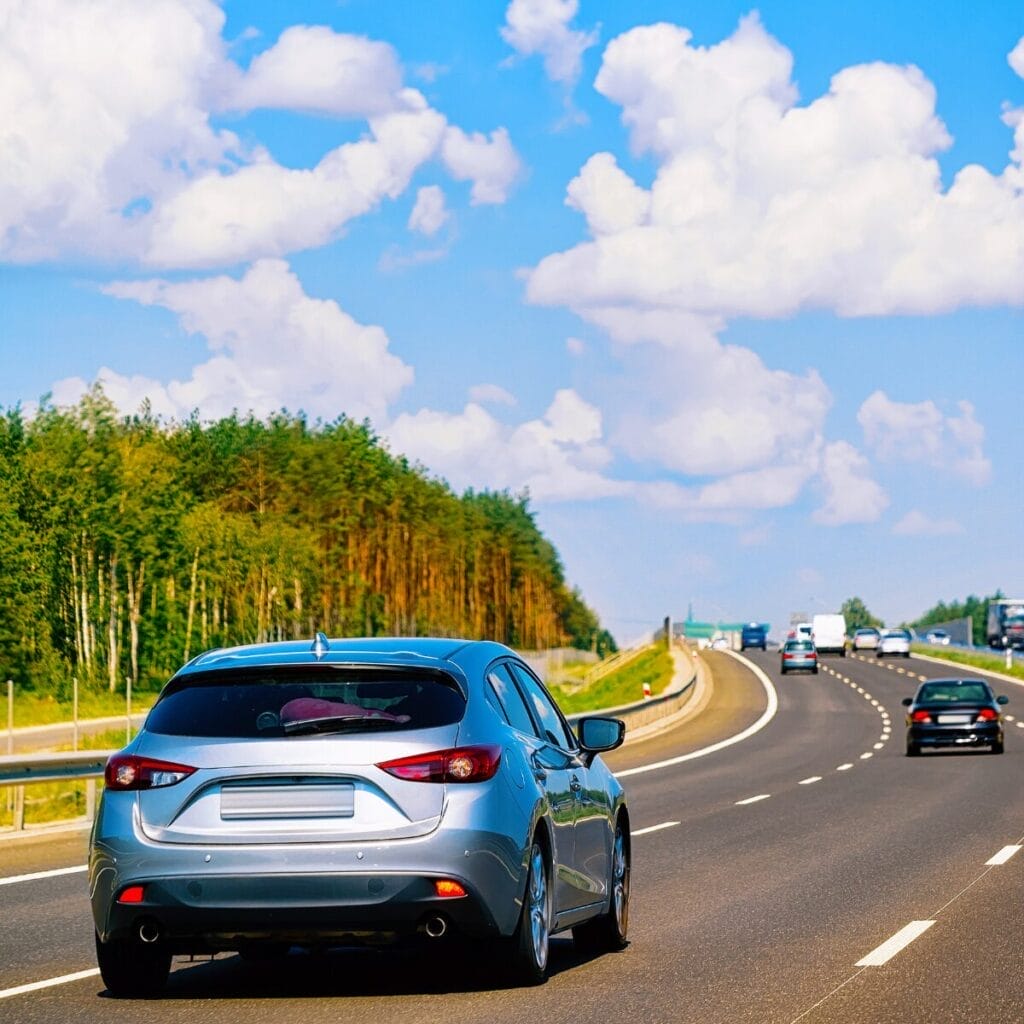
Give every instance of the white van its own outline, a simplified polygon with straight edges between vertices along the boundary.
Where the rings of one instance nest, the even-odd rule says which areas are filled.
[[[846,623],[843,614],[815,614],[812,621],[812,639],[816,648],[819,653],[836,653],[845,658],[846,650]]]

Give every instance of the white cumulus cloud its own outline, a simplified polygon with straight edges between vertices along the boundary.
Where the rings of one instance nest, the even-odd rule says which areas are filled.
[[[446,207],[444,194],[439,186],[434,185],[422,187],[418,191],[416,201],[408,222],[409,229],[428,236],[435,234],[448,221],[449,213]]]
[[[385,420],[389,405],[413,379],[413,370],[389,351],[388,337],[380,327],[358,323],[333,301],[310,298],[285,261],[264,259],[252,265],[240,279],[223,276],[180,282],[155,280],[113,283],[104,290],[113,297],[165,308],[176,314],[185,333],[205,337],[212,357],[194,368],[190,379],[161,382],[123,375],[106,368],[98,374],[109,396],[125,411],[133,411],[147,398],[156,413],[181,420],[197,409],[204,418],[220,417],[236,410],[264,417],[284,407],[331,421],[343,413],[354,419]],[[53,390],[58,405],[73,402],[88,386],[82,380],[59,381]]]
[[[521,162],[505,129],[496,129],[489,137],[479,132],[468,134],[453,125],[445,132],[441,152],[442,160],[454,178],[461,181],[472,180],[471,198],[472,204],[499,204],[505,201],[511,188],[521,171]]]
[[[991,476],[991,463],[984,453],[984,428],[976,419],[973,405],[965,400],[958,403],[959,415],[946,416],[932,400],[915,403],[904,403],[891,400],[884,391],[878,390],[866,399],[858,412],[858,420],[863,430],[866,445],[883,461],[904,462],[918,462],[950,472],[977,486],[986,484]]]
[[[581,71],[583,53],[597,41],[597,30],[587,32],[569,27],[578,10],[578,0],[512,0],[506,11],[506,24],[501,29],[502,38],[519,53],[525,56],[539,54],[543,56],[546,74],[553,81],[572,84],[578,79]]]
[[[223,266],[321,245],[337,237],[349,222],[404,192],[419,166],[440,158],[458,180],[470,180],[474,203],[503,203],[518,172],[520,161],[504,128],[485,135],[466,135],[403,83],[398,56],[389,44],[319,26],[291,25],[244,69],[230,58],[223,36],[225,13],[213,0],[6,0],[0,18],[0,259],[29,262],[79,255],[171,267]],[[285,167],[256,139],[242,143],[236,134],[213,126],[216,116],[262,109],[288,110],[367,122],[364,136],[326,151],[312,166]]]
[[[913,509],[905,515],[893,526],[892,531],[895,535],[910,536],[941,536],[965,532],[963,526],[955,520],[946,518],[940,519],[933,519],[917,509]]]
[[[877,521],[890,503],[884,490],[870,475],[870,466],[866,457],[845,440],[827,444],[823,453],[821,475],[825,498],[824,504],[814,514],[814,520],[829,527],[855,523],[868,523]]]
[[[527,489],[537,501],[556,501],[610,497],[629,493],[631,485],[607,478],[602,471],[612,456],[602,441],[601,413],[570,389],[559,389],[544,416],[515,426],[505,426],[476,402],[468,403],[460,414],[426,409],[396,417],[386,432],[392,449],[423,463],[430,470],[444,475],[456,488]]]
[[[790,53],[751,15],[725,41],[710,47],[693,46],[690,31],[668,23],[636,28],[611,41],[605,51],[595,88],[620,107],[634,152],[651,156],[657,165],[654,180],[646,190],[630,180],[606,153],[591,158],[570,186],[568,202],[582,212],[595,238],[544,258],[528,277],[528,297],[541,304],[566,305],[591,318],[607,308],[672,310],[685,315],[780,317],[816,307],[846,315],[940,312],[966,304],[1024,303],[1024,182],[1019,163],[1022,146],[1001,175],[975,165],[964,166],[945,189],[936,156],[951,140],[935,109],[935,89],[918,68],[875,63],[844,68],[834,75],[827,93],[798,106]],[[621,215],[612,209],[601,182],[630,198]]]

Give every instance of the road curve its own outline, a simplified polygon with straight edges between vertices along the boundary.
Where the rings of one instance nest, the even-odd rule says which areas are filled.
[[[232,956],[175,968],[164,999],[138,1004],[108,999],[97,976],[0,999],[0,1015],[19,1024],[72,1016],[84,1022],[133,1021],[288,1021],[520,1021],[524,1019],[653,1022],[870,1022],[1013,1021],[1024,1019],[1024,993],[1015,910],[1024,894],[1024,853],[1006,852],[1024,843],[1021,789],[1024,743],[1015,713],[1024,710],[1024,694],[1007,686],[1012,703],[1004,756],[959,752],[903,757],[901,697],[910,695],[919,678],[950,673],[931,663],[829,658],[818,675],[778,675],[776,654],[750,656],[775,683],[779,712],[758,734],[709,755],[626,778],[635,837],[631,945],[620,954],[581,959],[568,938],[553,941],[553,976],[542,989],[503,990],[460,954],[439,948],[435,956],[366,952],[291,957],[278,971],[255,970]],[[0,886],[0,997],[10,988],[94,968],[83,874],[63,874]],[[608,759],[618,771],[662,761],[714,744],[749,727],[765,712],[765,690],[743,663],[724,654],[709,654],[715,687],[706,712],[675,730],[616,752]],[[85,841],[81,836],[44,847],[30,841],[0,845],[0,877],[81,865]]]

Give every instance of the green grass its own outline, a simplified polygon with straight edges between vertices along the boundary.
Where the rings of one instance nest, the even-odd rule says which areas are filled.
[[[932,647],[923,648],[915,646],[913,651],[944,660],[976,668],[1001,673],[1024,681],[1024,668],[1015,662],[1010,668],[1006,668],[1004,656],[999,654],[989,654],[956,650],[937,650]]]
[[[565,714],[573,714],[586,711],[594,711],[636,702],[642,699],[644,682],[650,683],[653,697],[659,694],[668,687],[673,675],[673,661],[665,647],[658,646],[640,655],[618,671],[612,673],[582,689],[554,686],[550,687],[552,694]]]
[[[70,696],[65,700],[59,700],[54,696],[21,691],[14,689],[14,728],[42,725],[71,723],[73,719],[73,704]],[[125,714],[125,697],[123,693],[111,694],[107,691],[81,689],[79,700],[79,721]],[[157,694],[153,692],[140,692],[132,695],[132,713],[148,710],[156,700]],[[0,712],[3,716],[0,722],[0,728],[7,728],[7,709],[6,692],[0,687]]]

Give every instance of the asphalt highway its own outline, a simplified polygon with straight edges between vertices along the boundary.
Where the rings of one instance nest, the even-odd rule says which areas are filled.
[[[768,686],[742,661],[723,652],[706,655],[714,685],[706,711],[666,734],[619,750],[608,758],[628,789],[634,837],[630,946],[619,954],[581,958],[567,937],[552,940],[552,978],[539,989],[504,989],[462,949],[438,945],[428,954],[344,950],[322,956],[293,955],[269,972],[228,955],[191,964],[177,961],[163,999],[141,1003],[110,999],[96,974],[11,995],[11,989],[95,970],[83,871],[12,881],[27,874],[77,868],[84,864],[85,836],[0,843],[0,1020],[13,1024],[73,1019],[83,1022],[311,1022],[328,1020],[418,1022],[593,1021],[722,1024],[1016,1022],[1024,1020],[1024,982],[1019,921],[1024,889],[1024,774],[1024,687],[995,683],[1009,698],[1005,755],[960,750],[904,757],[902,700],[923,677],[950,676],[950,668],[917,659],[827,658],[818,675],[778,675],[778,653],[747,652],[748,661],[764,670]],[[770,690],[777,692],[778,708],[769,721]]]

